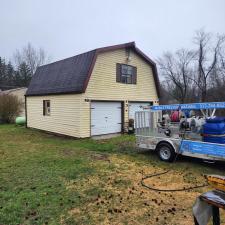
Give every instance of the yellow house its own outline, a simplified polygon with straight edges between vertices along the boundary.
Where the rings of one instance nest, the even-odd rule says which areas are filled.
[[[157,73],[156,64],[141,51],[136,46],[134,42],[97,49],[69,58],[39,67],[33,77],[26,93],[26,107],[27,127],[29,127],[69,136],[83,138],[92,136],[116,133],[127,131],[128,121],[134,118],[135,111],[143,110],[144,107],[154,104],[158,104],[159,94],[159,82]]]

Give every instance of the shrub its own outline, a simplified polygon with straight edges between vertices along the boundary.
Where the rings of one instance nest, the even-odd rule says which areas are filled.
[[[4,123],[10,123],[14,122],[15,118],[18,116],[21,111],[23,103],[19,99],[18,97],[14,95],[0,94],[0,121],[2,121]]]

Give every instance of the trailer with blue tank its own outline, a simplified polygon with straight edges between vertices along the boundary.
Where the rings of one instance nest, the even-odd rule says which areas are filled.
[[[174,104],[170,105],[155,105],[143,111],[135,113],[135,131],[137,147],[141,149],[148,149],[157,151],[159,158],[164,161],[173,161],[178,154],[197,158],[201,158],[205,160],[221,161],[225,161],[225,117],[216,116],[218,110],[225,109],[225,102],[209,102],[207,103]],[[171,111],[173,114],[171,117]]]

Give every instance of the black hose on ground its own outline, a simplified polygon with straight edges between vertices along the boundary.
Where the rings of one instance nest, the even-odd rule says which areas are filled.
[[[142,175],[141,183],[142,186],[149,189],[150,190],[160,192],[172,192],[187,191],[191,190],[208,186],[208,184],[207,183],[199,185],[197,185],[190,187],[186,187],[175,189],[162,189],[156,188],[147,185],[143,182],[147,179],[158,176],[163,175],[171,171],[172,170],[166,170],[168,171],[146,175],[143,177]],[[186,130],[184,130],[184,133],[181,140],[180,146],[175,158],[174,159],[172,163],[176,162],[178,156],[181,152],[181,146],[185,136],[186,132]],[[145,174],[141,174],[143,175]]]
[[[149,189],[150,190],[160,192],[172,192],[187,191],[195,189],[205,187],[209,185],[207,183],[199,185],[197,185],[190,187],[185,187],[178,189],[180,188],[176,189],[163,189],[155,188],[151,186],[146,185],[146,184],[143,182],[147,179],[158,176],[166,174],[171,171],[169,170],[159,173],[152,174],[148,175],[146,175],[143,177],[142,177],[141,181],[141,185],[144,187]]]

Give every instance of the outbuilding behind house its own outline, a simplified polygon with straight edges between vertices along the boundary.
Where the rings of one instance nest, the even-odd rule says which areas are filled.
[[[19,116],[25,116],[25,94],[27,90],[27,88],[25,87],[21,87],[19,88],[11,89],[3,91],[0,91],[0,94],[12,95],[17,96],[20,101],[22,102],[21,111]]]

